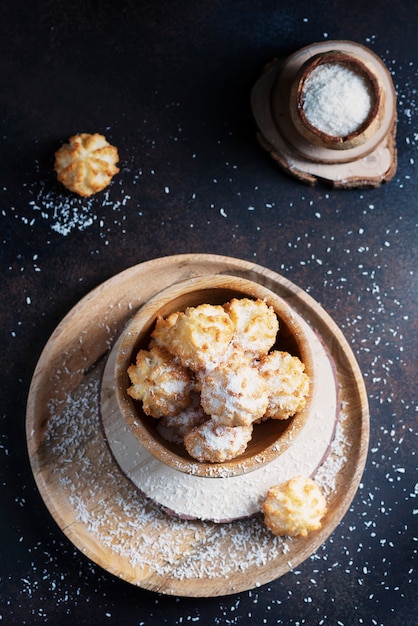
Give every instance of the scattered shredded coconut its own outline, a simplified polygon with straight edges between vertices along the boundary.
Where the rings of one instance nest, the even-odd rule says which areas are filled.
[[[238,569],[244,571],[253,566],[260,566],[288,551],[286,539],[272,536],[260,518],[253,518],[226,524],[215,524],[181,519],[168,515],[138,491],[118,469],[108,448],[100,427],[98,409],[99,390],[101,371],[100,366],[90,372],[74,393],[64,400],[50,401],[50,418],[45,439],[45,454],[53,467],[54,478],[58,481],[77,519],[97,541],[129,561],[130,565],[140,571],[151,570],[162,576],[169,575],[178,579],[226,577]],[[225,542],[227,542],[229,559],[225,559]],[[199,528],[199,545],[196,549],[196,540]],[[206,536],[202,542],[202,527]],[[110,499],[107,494],[114,494]]]
[[[139,572],[152,571],[158,575],[174,577],[179,580],[202,578],[227,577],[235,571],[245,571],[254,566],[261,566],[290,551],[291,538],[273,536],[263,523],[261,516],[224,524],[181,519],[169,515],[136,489],[116,465],[101,430],[98,406],[102,367],[98,366],[89,372],[76,390],[64,399],[58,398],[49,401],[50,416],[42,452],[53,470],[51,480],[56,480],[75,517],[93,537],[94,541],[106,547],[127,560]],[[332,447],[333,454],[315,478],[324,489],[332,490],[336,474],[344,463],[344,439],[342,429]],[[196,537],[200,540],[196,549]]]
[[[331,495],[336,488],[336,481],[338,474],[343,468],[347,460],[346,454],[348,443],[344,431],[344,416],[343,414],[337,424],[335,434],[329,453],[323,464],[317,471],[315,475],[315,483],[320,486],[325,496]]]

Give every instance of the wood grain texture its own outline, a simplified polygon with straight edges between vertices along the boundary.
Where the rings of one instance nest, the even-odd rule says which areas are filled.
[[[70,540],[94,562],[124,580],[147,589],[183,596],[215,596],[236,593],[270,581],[284,574],[313,553],[337,526],[353,500],[363,471],[367,453],[369,430],[368,402],[362,376],[353,354],[341,332],[329,316],[311,297],[285,278],[267,269],[247,261],[215,255],[187,254],[156,259],[133,267],[103,283],[79,302],[56,328],[39,359],[32,381],[28,399],[26,424],[28,449],[35,480],[51,515]],[[347,444],[344,460],[335,477],[335,487],[328,497],[328,510],[322,529],[305,539],[280,540],[267,532],[260,519],[221,524],[171,518],[141,495],[119,469],[108,449],[100,425],[98,399],[100,377],[104,359],[126,323],[138,308],[162,289],[187,278],[224,273],[251,279],[269,288],[286,300],[318,334],[334,360],[340,389],[340,400],[346,416],[343,426]],[[72,422],[63,418],[69,396],[75,408]],[[249,555],[258,545],[263,557],[251,559]]]

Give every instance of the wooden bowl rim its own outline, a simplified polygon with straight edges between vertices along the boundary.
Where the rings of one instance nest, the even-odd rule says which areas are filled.
[[[211,477],[240,475],[257,469],[274,459],[288,448],[300,432],[308,420],[311,401],[315,385],[314,359],[308,344],[304,340],[304,331],[291,307],[285,300],[269,289],[253,281],[241,277],[224,275],[210,275],[178,282],[161,291],[143,305],[133,317],[121,335],[117,347],[118,353],[115,366],[115,391],[119,407],[128,425],[140,444],[153,456],[163,463],[177,470],[194,475]],[[139,403],[131,398],[126,392],[129,381],[126,370],[129,364],[133,362],[139,346],[144,347],[143,336],[147,338],[158,314],[169,303],[182,295],[191,296],[195,293],[211,290],[234,293],[231,297],[246,297],[263,299],[274,308],[279,320],[279,325],[293,332],[293,337],[310,380],[310,389],[305,407],[289,420],[269,420],[253,427],[261,429],[269,422],[278,422],[273,426],[269,424],[273,431],[277,430],[277,437],[259,452],[250,456],[252,447],[250,442],[245,453],[235,459],[221,463],[208,463],[196,461],[178,447],[164,441],[158,434],[154,436],[147,424],[148,420],[141,410]],[[175,311],[170,308],[168,314]]]

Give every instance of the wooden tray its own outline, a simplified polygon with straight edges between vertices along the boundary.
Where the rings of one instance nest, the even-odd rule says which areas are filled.
[[[28,396],[26,426],[29,456],[38,488],[51,514],[70,541],[93,561],[114,575],[142,588],[173,595],[204,597],[233,594],[267,583],[289,571],[311,555],[335,529],[354,498],[366,461],[369,433],[368,403],[362,376],[352,351],[335,323],[312,298],[288,280],[265,268],[247,261],[215,255],[191,254],[155,259],[130,268],[102,284],[81,300],[60,323],[46,345],[35,370]],[[106,356],[126,323],[137,309],[156,293],[174,283],[191,277],[223,273],[241,276],[257,281],[285,298],[289,303],[317,333],[333,360],[340,391],[340,420],[329,454],[315,477],[327,495],[328,511],[321,530],[305,539],[277,538],[270,533],[259,516],[224,524],[171,517],[143,495],[120,470],[109,449],[102,431],[99,410],[100,383]]]

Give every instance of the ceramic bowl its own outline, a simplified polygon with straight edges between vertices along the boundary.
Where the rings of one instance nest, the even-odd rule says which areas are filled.
[[[126,422],[140,445],[161,462],[177,470],[191,474],[212,477],[243,474],[249,472],[274,459],[288,448],[303,428],[309,416],[311,399],[315,385],[314,358],[305,334],[303,322],[287,302],[276,294],[258,283],[237,276],[209,275],[179,282],[159,293],[145,304],[134,316],[120,337],[115,363],[115,391],[119,408]],[[308,400],[303,410],[287,420],[276,420],[270,419],[255,425],[252,438],[246,450],[242,455],[224,463],[203,463],[191,458],[183,447],[167,441],[160,436],[156,428],[157,420],[144,414],[140,402],[134,400],[126,393],[130,383],[127,371],[130,364],[135,362],[137,352],[141,349],[147,349],[157,316],[164,317],[174,312],[202,304],[224,304],[234,297],[241,298],[263,299],[273,307],[279,319],[279,330],[274,348],[287,351],[301,359],[311,382]]]
[[[329,149],[344,150],[360,146],[369,140],[377,131],[384,116],[385,104],[385,92],[380,83],[379,77],[372,66],[354,54],[337,50],[332,50],[312,56],[301,66],[291,87],[289,104],[292,121],[300,134],[311,143],[320,147]],[[369,112],[364,122],[352,132],[345,135],[331,135],[313,125],[306,114],[304,106],[307,82],[311,77],[314,70],[325,64],[337,64],[347,68],[362,78],[370,94],[371,104]]]

